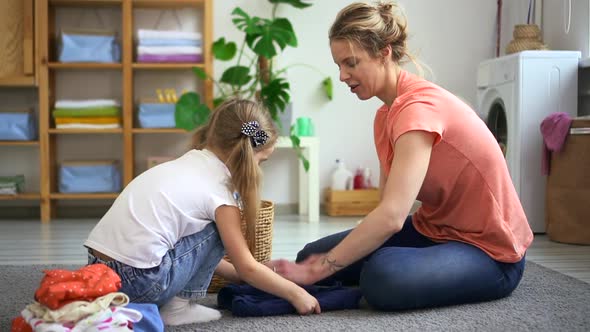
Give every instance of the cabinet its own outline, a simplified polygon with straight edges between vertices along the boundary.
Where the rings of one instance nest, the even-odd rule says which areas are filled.
[[[34,21],[35,0],[2,0],[0,3],[0,86],[32,86],[36,85],[35,74],[35,25]]]
[[[151,80],[157,85],[160,75],[174,76],[179,71],[190,73],[192,67],[201,67],[212,76],[213,59],[206,45],[212,45],[212,0],[42,0],[38,2],[39,12],[38,20],[39,30],[44,32],[40,37],[38,55],[40,63],[38,74],[39,89],[40,165],[40,197],[41,219],[45,223],[55,216],[57,201],[80,200],[111,200],[117,197],[118,193],[63,194],[58,192],[58,164],[67,157],[79,159],[99,159],[110,152],[119,162],[124,186],[143,168],[138,166],[137,144],[145,136],[156,137],[174,135],[187,135],[185,131],[177,129],[138,129],[136,122],[136,105],[141,96],[137,86]],[[202,63],[136,63],[135,58],[135,38],[138,15],[144,13],[186,9],[201,17],[195,29],[202,33],[203,59]],[[108,25],[118,31],[121,53],[121,63],[61,63],[56,60],[56,36],[60,26],[60,20],[72,14],[71,10],[108,12]],[[79,99],[80,97],[91,99],[117,99],[121,102],[122,128],[93,130],[89,129],[56,129],[51,118],[51,111],[57,99]],[[208,82],[196,87],[211,106],[213,93],[212,83]],[[64,83],[71,80],[79,82],[74,91],[64,91]],[[85,147],[74,152],[70,147],[82,141]],[[88,19],[78,16],[78,22],[82,28]],[[94,85],[99,80],[107,89],[100,90]]]

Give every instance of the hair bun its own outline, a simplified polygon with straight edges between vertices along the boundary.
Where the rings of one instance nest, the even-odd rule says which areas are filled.
[[[391,12],[393,8],[393,4],[390,2],[380,2],[377,7],[378,8],[380,13],[389,13]]]

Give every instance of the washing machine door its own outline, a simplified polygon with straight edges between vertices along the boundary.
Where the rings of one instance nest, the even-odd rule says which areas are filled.
[[[506,159],[510,175],[518,193],[520,192],[519,173],[518,163],[519,145],[518,133],[514,130],[517,120],[514,113],[514,102],[512,88],[512,83],[508,83],[501,85],[487,88],[479,91],[481,97],[477,99],[480,101],[479,110],[480,116],[496,139]]]

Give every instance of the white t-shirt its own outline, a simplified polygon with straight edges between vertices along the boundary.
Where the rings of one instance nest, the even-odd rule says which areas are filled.
[[[192,150],[177,159],[156,166],[144,172],[130,182],[121,193],[108,211],[91,232],[84,245],[94,249],[122,263],[138,268],[150,268],[159,265],[163,256],[175,245],[180,238],[199,232],[208,224],[215,220],[215,210],[222,205],[237,206],[236,201],[227,187],[230,176],[229,169],[209,150]]]

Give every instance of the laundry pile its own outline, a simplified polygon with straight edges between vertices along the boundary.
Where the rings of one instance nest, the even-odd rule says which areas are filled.
[[[116,100],[102,99],[95,99],[93,100],[59,100],[55,103],[55,107],[52,112],[56,129],[112,129],[121,128],[121,112],[120,105]]]
[[[163,325],[156,304],[142,304],[130,303],[127,295],[118,291],[121,286],[121,279],[116,273],[104,264],[92,264],[75,271],[63,270],[44,270],[45,275],[35,293],[35,301],[27,306],[21,311],[21,315],[13,319],[11,332],[32,331],[62,331],[67,332],[90,331],[163,331]]]
[[[195,63],[202,62],[202,38],[201,33],[172,30],[154,30],[138,29],[137,62],[146,63]]]

